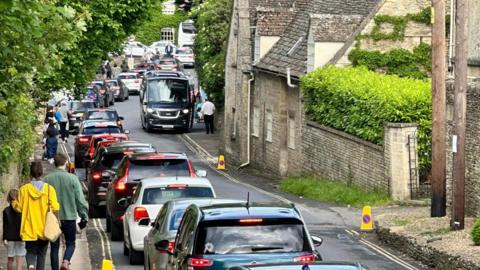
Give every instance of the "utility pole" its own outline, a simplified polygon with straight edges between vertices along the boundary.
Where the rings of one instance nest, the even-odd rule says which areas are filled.
[[[454,107],[454,123],[453,148],[453,189],[454,187],[451,227],[454,230],[464,230],[465,186],[465,144],[466,122],[466,106],[467,76],[468,40],[468,0],[456,0],[456,14],[455,19],[456,25],[455,58],[455,84]]]
[[[446,9],[445,0],[432,0],[432,80],[432,186],[431,217],[442,217],[446,215],[446,58],[445,54],[446,50],[446,42],[445,11]]]

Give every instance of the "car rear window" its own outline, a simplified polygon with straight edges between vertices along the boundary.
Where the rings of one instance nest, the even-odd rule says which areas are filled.
[[[124,156],[124,154],[122,153],[116,153],[112,154],[107,154],[102,157],[100,163],[101,166],[107,168],[116,169]]]
[[[196,254],[236,254],[259,253],[274,253],[297,252],[310,251],[309,246],[304,227],[299,221],[294,221],[284,222],[280,220],[266,222],[264,221],[257,223],[246,223],[242,224],[239,220],[229,220],[225,221],[216,221],[211,224],[208,222],[201,224],[196,244]]]
[[[190,172],[187,160],[185,159],[148,159],[144,160],[130,160],[129,175],[128,177],[129,181],[137,181],[146,178],[152,177],[173,176],[190,176]]]
[[[176,63],[173,61],[168,60],[168,61],[163,60],[159,62],[161,63],[159,64],[164,65],[173,65]]]
[[[118,82],[116,81],[111,81],[107,82],[107,85],[110,87],[114,87],[118,86]]]
[[[181,221],[186,208],[179,208],[181,209],[177,209],[174,211],[172,213],[169,220],[169,230],[172,231],[177,231]]]
[[[156,188],[146,188],[143,193],[142,204],[162,204],[170,200],[181,198],[213,198],[213,193],[210,187],[184,187],[180,188],[176,187],[158,187]]]
[[[71,103],[71,110],[73,111],[77,111],[86,110],[90,108],[94,108],[94,103],[92,102],[75,102]]]
[[[112,121],[116,121],[118,117],[116,112],[108,111],[96,111],[92,112],[89,112],[87,115],[86,120],[99,120]]]
[[[135,79],[138,77],[135,75],[120,75],[119,74],[118,79]]]
[[[121,133],[120,129],[117,127],[97,127],[91,126],[93,127],[87,127],[83,130],[83,134],[87,135],[106,134],[117,134]]]

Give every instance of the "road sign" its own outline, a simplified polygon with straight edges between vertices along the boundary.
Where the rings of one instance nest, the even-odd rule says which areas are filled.
[[[365,206],[362,211],[362,218],[360,230],[363,231],[369,232],[373,230],[373,221],[371,207],[369,206]]]

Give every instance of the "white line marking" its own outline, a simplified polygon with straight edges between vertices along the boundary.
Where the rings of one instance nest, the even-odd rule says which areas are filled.
[[[94,226],[100,237],[102,250],[102,256],[104,259],[106,254],[105,250],[105,246],[104,242],[103,235],[98,226],[97,225],[97,219],[92,219]]]
[[[106,245],[107,250],[107,254],[109,257],[109,258],[113,260],[111,249],[111,244],[108,238],[108,236],[104,229],[102,224],[100,220],[97,219],[99,226],[105,237],[107,242]]]

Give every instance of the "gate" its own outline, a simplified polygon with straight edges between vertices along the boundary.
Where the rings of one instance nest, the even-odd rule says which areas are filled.
[[[418,159],[417,148],[417,144],[416,133],[408,135],[408,142],[409,164],[409,184],[411,199],[417,199],[426,198],[430,197],[430,185],[427,181],[423,182],[420,180],[419,171]]]

